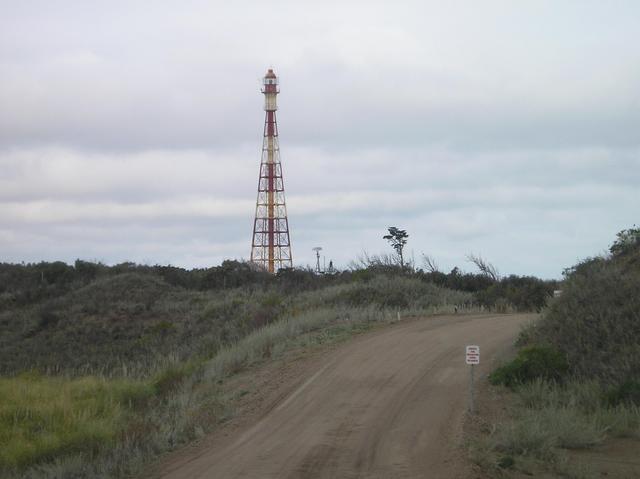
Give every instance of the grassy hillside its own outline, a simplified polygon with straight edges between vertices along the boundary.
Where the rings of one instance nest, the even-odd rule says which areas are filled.
[[[166,365],[167,360],[184,361],[194,357],[210,357],[225,345],[236,342],[254,330],[291,314],[321,307],[350,308],[371,307],[381,309],[425,310],[445,304],[470,306],[474,300],[469,293],[448,290],[415,278],[376,276],[365,281],[343,282],[336,280],[335,284],[287,292],[290,287],[286,282],[257,287],[239,287],[199,291],[170,284],[160,276],[135,272],[124,273],[100,278],[38,303],[5,308],[0,314],[0,373],[10,374],[34,368],[42,372],[139,376],[151,373]]]
[[[561,296],[552,302],[540,321],[526,328],[519,339],[520,349],[516,358],[493,372],[490,378],[494,384],[504,384],[512,389],[510,417],[492,427],[492,432],[474,449],[474,455],[484,467],[502,475],[511,470],[533,474],[553,471],[561,477],[591,477],[589,471],[569,467],[567,450],[587,449],[617,438],[640,438],[640,229],[630,229],[619,233],[607,256],[590,258],[567,270]]]
[[[318,276],[308,271],[292,270],[280,272],[276,277],[252,269],[243,263],[228,261],[219,267],[189,271],[174,267],[140,266],[127,263],[111,267],[79,261],[73,266],[58,262],[27,265],[0,265],[0,374],[11,374],[32,369],[47,373],[143,376],[151,374],[168,361],[183,361],[195,357],[210,357],[223,346],[237,341],[256,329],[293,313],[320,307],[352,308],[367,307],[386,309],[424,310],[443,304],[455,304],[464,307],[480,307],[499,310],[536,310],[543,306],[555,284],[534,278],[510,276],[497,281],[480,274],[461,273],[456,267],[450,274],[427,273],[374,264],[364,268],[333,275]]]
[[[280,355],[288,349],[344,338],[401,314],[430,314],[474,307],[473,294],[441,287],[409,274],[367,274],[345,277],[318,277],[305,271],[290,271],[273,278],[249,271],[243,264],[227,265],[221,280],[219,271],[181,273],[174,269],[126,267],[116,271],[97,265],[103,271],[92,275],[77,274],[88,266],[84,264],[77,268],[56,265],[55,281],[28,268],[5,268],[16,281],[3,285],[0,319],[0,367],[4,378],[0,379],[0,473],[1,477],[117,477],[128,474],[149,458],[201,435],[229,413],[234,401],[221,395],[220,384],[231,375],[251,365]]]
[[[572,375],[587,379],[596,379],[609,384],[615,384],[629,380],[640,380],[640,246],[623,254],[614,254],[605,258],[594,258],[585,261],[568,271],[562,295],[551,307],[532,339],[550,344],[565,355]]]

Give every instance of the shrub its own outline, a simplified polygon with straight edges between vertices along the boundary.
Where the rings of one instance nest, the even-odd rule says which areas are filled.
[[[515,421],[501,426],[498,430],[494,439],[495,443],[494,447],[497,451],[511,455],[530,456],[544,460],[551,460],[555,457],[554,448],[587,448],[599,444],[604,440],[606,427],[595,419],[584,415],[572,408],[547,408],[539,410],[527,410]]]
[[[153,382],[153,387],[157,394],[161,395],[165,395],[179,388],[188,376],[189,372],[187,368],[178,366],[174,366],[168,368],[157,375],[157,376]]]
[[[323,299],[328,303],[350,307],[375,307],[382,309],[428,308],[445,304],[458,305],[466,304],[471,302],[471,295],[460,291],[454,291],[424,282],[416,278],[397,276],[390,276],[378,275],[366,281],[359,281],[326,289],[326,294]]]
[[[640,250],[640,228],[634,228],[636,227],[621,231],[617,234],[617,238],[610,248],[610,251],[613,256],[619,256],[636,252]]]
[[[610,389],[607,395],[608,403],[613,406],[621,405],[634,406],[640,406],[640,381],[634,380],[628,380],[617,386]]]
[[[59,322],[60,318],[55,312],[47,307],[43,307],[40,312],[39,316],[40,318],[38,324],[38,329],[42,330],[51,327],[53,327]]]
[[[608,434],[613,437],[623,437],[640,439],[640,408],[633,406],[626,406],[620,405],[615,407],[603,408],[594,413],[595,421],[607,430]]]
[[[536,337],[536,321],[529,321],[521,327],[515,345],[518,347],[522,347],[534,344]]]
[[[553,281],[546,281],[533,277],[520,277],[511,275],[496,282],[477,292],[476,295],[478,302],[486,307],[495,307],[498,312],[506,312],[510,306],[518,311],[534,311],[539,312],[542,308],[546,306],[548,300],[551,296],[555,285]]]
[[[545,460],[553,460],[555,456],[553,449],[554,444],[553,438],[546,429],[543,424],[535,420],[530,415],[518,421],[501,425],[498,429],[493,438],[493,448],[499,452],[508,455],[530,456]]]
[[[518,396],[520,401],[523,406],[529,409],[536,409],[553,408],[557,409],[568,408],[577,408],[586,413],[591,413],[604,407],[606,403],[601,385],[594,381],[583,382],[573,381],[568,381],[562,384],[542,379],[537,379],[528,383],[520,385],[517,390]]]
[[[511,387],[538,379],[544,379],[557,381],[561,380],[568,370],[568,365],[563,355],[549,346],[531,346],[521,349],[516,358],[510,362],[496,369],[488,378],[492,384],[500,384]]]
[[[509,455],[508,455],[501,457],[497,463],[498,467],[502,469],[511,469],[515,465],[515,461],[513,457]]]
[[[611,384],[621,383],[629,379],[640,380],[640,294],[640,267],[634,266],[625,259],[588,259],[572,269],[564,284],[562,296],[555,301],[538,325],[539,340],[550,344],[565,355],[570,366],[572,375],[588,379],[593,378]]]

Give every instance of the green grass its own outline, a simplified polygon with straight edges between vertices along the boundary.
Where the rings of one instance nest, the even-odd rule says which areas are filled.
[[[93,377],[70,379],[62,377],[48,377],[32,374],[24,374],[13,378],[0,378],[0,469],[18,468],[51,459],[61,454],[85,453],[92,454],[116,440],[123,429],[132,410],[155,392],[149,383],[123,379],[109,380]]]
[[[607,394],[607,389],[595,381],[568,381],[563,384],[539,379],[517,386],[512,393],[502,390],[505,395],[514,394],[509,417],[489,428],[489,433],[471,445],[470,452],[473,460],[486,470],[498,471],[505,457],[514,464],[509,467],[528,473],[552,472],[565,477],[581,477],[565,462],[566,454],[562,451],[572,449],[587,449],[602,444],[609,439],[623,437],[640,439],[640,408],[632,405],[611,406]]]

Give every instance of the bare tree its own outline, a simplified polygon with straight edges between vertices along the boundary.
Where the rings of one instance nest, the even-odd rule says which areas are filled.
[[[391,267],[397,265],[397,261],[395,257],[389,254],[370,254],[366,251],[364,251],[348,264],[348,268],[353,271],[370,268],[371,267]]]
[[[371,265],[371,259],[369,254],[367,251],[363,251],[360,255],[358,255],[356,259],[350,261],[348,268],[352,271],[360,270],[361,269],[365,269]]]
[[[427,255],[423,253],[422,256],[423,263],[425,270],[429,272],[430,273],[435,273],[440,271],[439,266],[436,261],[435,258],[430,255]]]
[[[482,274],[490,278],[494,281],[499,281],[500,277],[499,272],[495,266],[480,256],[472,253],[466,256],[467,261],[473,263],[479,270]]]

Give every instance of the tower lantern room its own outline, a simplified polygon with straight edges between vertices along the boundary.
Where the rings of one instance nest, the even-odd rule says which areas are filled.
[[[277,111],[277,103],[276,98],[279,91],[278,84],[278,80],[276,75],[272,69],[269,69],[265,75],[263,79],[263,87],[262,92],[265,96],[265,102],[264,111]]]

